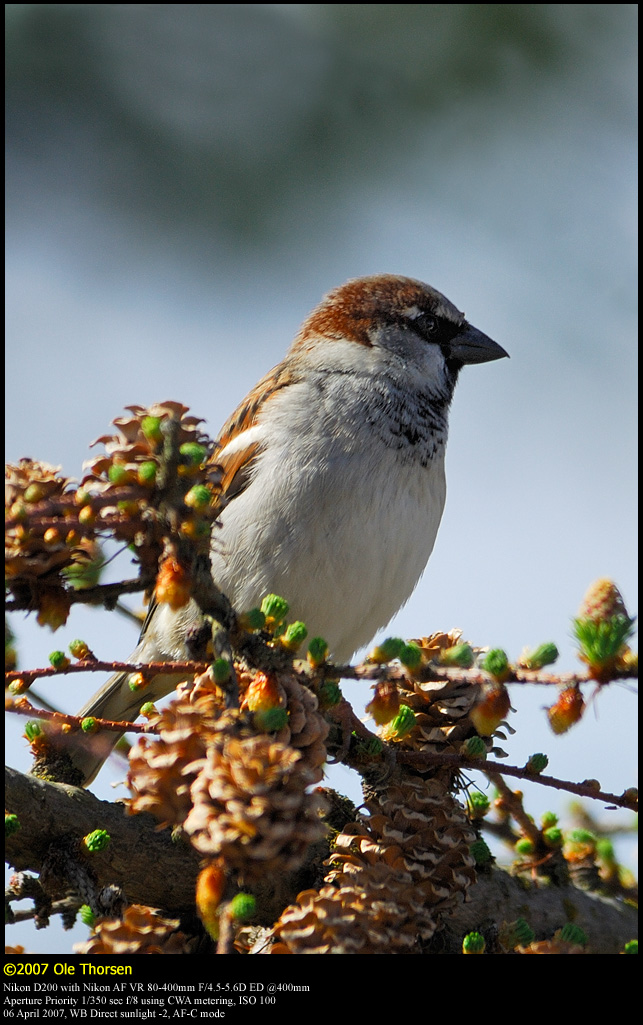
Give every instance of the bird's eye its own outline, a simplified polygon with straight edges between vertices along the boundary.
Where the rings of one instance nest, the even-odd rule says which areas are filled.
[[[433,339],[439,333],[439,324],[437,318],[430,314],[421,314],[414,319],[413,324],[418,333],[427,339]]]

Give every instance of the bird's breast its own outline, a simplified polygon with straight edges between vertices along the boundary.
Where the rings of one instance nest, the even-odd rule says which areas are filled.
[[[377,431],[367,417],[351,424],[343,420],[330,425],[320,409],[319,420],[267,436],[265,447],[256,462],[250,485],[223,510],[220,526],[213,535],[213,576],[239,610],[257,605],[266,593],[279,593],[290,602],[291,618],[304,620],[311,634],[326,638],[336,658],[347,658],[391,618],[411,594],[431,553],[445,502],[444,445],[436,443],[429,449],[416,441],[411,420],[397,420],[397,430]]]

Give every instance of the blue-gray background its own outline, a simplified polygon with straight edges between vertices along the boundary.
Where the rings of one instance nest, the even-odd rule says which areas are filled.
[[[429,569],[413,597],[388,630],[409,637],[459,625],[472,643],[504,647],[512,657],[546,639],[558,643],[563,671],[577,666],[569,623],[588,584],[599,575],[616,579],[632,612],[636,611],[635,174],[636,5],[10,5],[5,5],[8,32],[7,333],[7,460],[31,455],[78,477],[90,444],[128,404],[175,398],[204,418],[213,434],[256,379],[280,359],[303,317],[327,290],[350,277],[385,271],[421,278],[441,290],[511,353],[511,360],[464,370],[452,408],[446,513]],[[541,689],[512,689],[517,733],[505,746],[513,763],[546,750],[552,773],[578,780],[591,776],[615,792],[635,783],[635,696],[621,685],[600,694],[582,724],[565,739],[551,736],[541,709],[553,699]],[[101,657],[127,657],[136,637],[127,621],[78,608],[55,636],[14,615],[22,666],[44,665],[50,651],[81,635]],[[34,952],[69,950],[74,936],[22,926],[8,934]],[[96,679],[41,685],[48,699],[73,712]],[[533,786],[526,788],[529,811],[566,810],[567,799]],[[19,724],[9,721],[10,762],[24,768],[30,763]],[[94,787],[103,797],[117,796],[108,783],[124,773],[112,764]],[[338,770],[329,779],[357,798],[356,781]],[[347,695],[363,706],[369,689],[346,687]],[[594,809],[604,818],[627,825],[631,817]]]

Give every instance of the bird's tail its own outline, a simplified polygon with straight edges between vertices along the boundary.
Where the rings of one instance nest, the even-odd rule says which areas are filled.
[[[138,716],[143,703],[159,700],[167,694],[180,682],[185,679],[185,675],[157,675],[144,689],[132,690],[129,685],[131,673],[121,672],[110,677],[106,682],[77,713],[80,718],[93,717],[118,722],[133,722]],[[74,734],[74,747],[69,749],[68,754],[80,786],[86,786],[91,783],[123,734],[112,730],[102,730],[95,733]]]

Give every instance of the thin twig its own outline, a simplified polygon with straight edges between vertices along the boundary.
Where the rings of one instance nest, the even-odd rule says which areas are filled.
[[[392,663],[382,664],[365,661],[357,665],[343,665],[339,666],[328,663],[322,667],[324,677],[377,682],[385,680],[395,681],[409,678],[408,671],[402,666]],[[472,686],[482,686],[494,678],[489,674],[477,668],[469,669],[441,666],[431,661],[413,673],[413,678],[420,683],[450,681],[454,684],[468,684]],[[586,673],[571,672],[559,674],[517,669],[513,668],[506,683],[513,684],[567,687],[583,684],[596,684],[596,680]],[[634,678],[634,673],[615,674],[614,679]]]
[[[65,667],[58,668],[46,667],[30,670],[13,670],[5,674],[5,680],[6,686],[19,679],[28,682],[32,680],[85,672],[132,673],[142,673],[148,677],[160,673],[166,673],[191,675],[204,672],[209,664],[205,662],[183,661],[164,661],[136,663],[87,659],[72,663]]]
[[[86,718],[34,706],[24,696],[15,699],[10,707],[11,711],[23,716],[50,722],[56,725],[80,728],[82,723]],[[121,733],[125,732],[136,733],[155,733],[157,728],[152,724],[133,723],[128,721],[117,721],[95,718],[97,729]]]
[[[437,754],[426,752],[416,752],[402,751],[397,754],[398,762],[419,768],[431,765],[449,765],[455,768],[464,768],[480,770],[491,778],[496,773],[502,776],[512,776],[555,789],[570,792],[582,797],[603,801],[610,805],[626,808],[637,812],[638,804],[636,794],[627,791],[621,796],[597,789],[594,781],[576,783],[541,774],[535,774],[523,767],[507,765],[494,761],[478,759],[450,753]]]
[[[88,604],[103,605],[109,610],[115,607],[116,603],[121,595],[146,590],[153,582],[153,576],[133,578],[123,581],[107,584],[100,584],[90,588],[73,590],[67,589],[66,594],[71,604]],[[7,612],[20,611],[30,611],[30,600],[21,601],[11,600],[6,603],[5,608]]]

